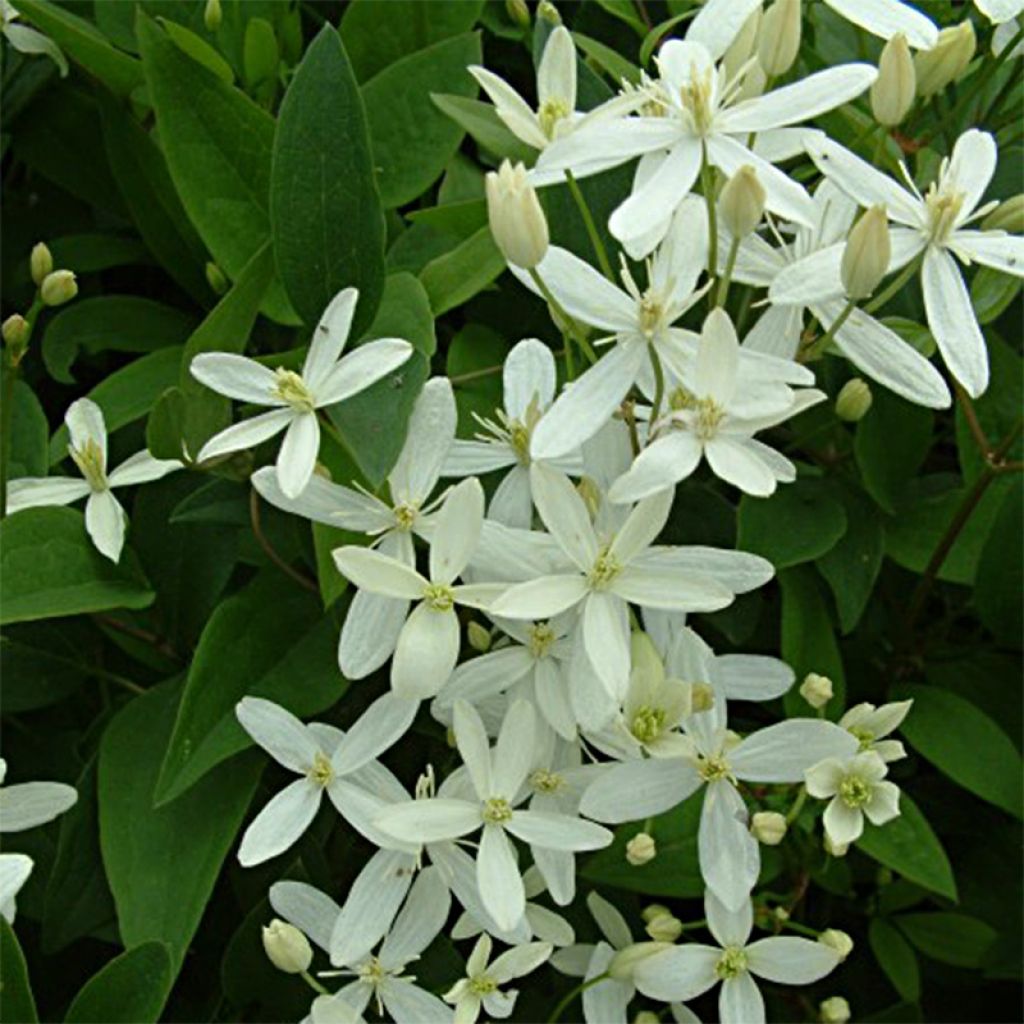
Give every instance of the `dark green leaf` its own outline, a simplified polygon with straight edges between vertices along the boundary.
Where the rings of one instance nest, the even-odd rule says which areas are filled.
[[[58,702],[78,688],[92,674],[87,659],[90,631],[82,620],[65,619],[52,622],[27,623],[6,629],[0,637],[0,676],[3,680],[3,707],[6,712],[15,713],[49,706]]]
[[[975,918],[963,914],[939,912],[898,915],[892,919],[916,947],[931,959],[954,966],[966,968],[980,967],[987,952],[996,940],[997,934],[990,926]]]
[[[920,979],[917,958],[913,950],[899,931],[886,920],[879,918],[871,921],[869,932],[869,942],[876,959],[902,999],[915,1003],[920,997]]]
[[[987,324],[997,319],[1007,308],[1021,290],[1021,281],[1018,277],[987,267],[982,266],[978,268],[970,287],[972,305],[980,324]]]
[[[536,151],[515,136],[498,116],[492,104],[463,96],[444,93],[434,93],[432,99],[436,106],[460,126],[481,146],[495,157],[529,164],[535,160]]]
[[[1024,535],[1024,505],[1021,482],[1019,477],[1014,483],[992,526],[979,560],[976,577],[975,604],[980,619],[995,635],[999,641],[1009,647],[1019,646],[1021,642],[1021,624],[1024,619],[1022,600],[1024,593],[1024,551],[1021,546]]]
[[[484,226],[455,248],[428,263],[419,276],[420,280],[427,292],[434,315],[438,316],[466,302],[485,288],[500,275],[505,268],[504,258],[493,241],[489,227]]]
[[[8,473],[8,479],[45,476],[49,462],[48,456],[49,427],[43,409],[31,388],[23,380],[16,380],[14,388]],[[0,374],[10,372],[5,363]]]
[[[156,1024],[169,994],[172,981],[172,963],[168,947],[160,942],[147,942],[123,953],[109,962],[86,983],[76,996],[65,1016],[65,1024]]]
[[[38,1018],[25,958],[18,940],[11,926],[5,918],[0,917],[0,988],[3,994],[3,1006],[4,1020],[24,1024],[36,1024]]]

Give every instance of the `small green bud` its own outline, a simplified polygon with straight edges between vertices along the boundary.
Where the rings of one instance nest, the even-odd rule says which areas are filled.
[[[562,24],[562,20],[560,14],[554,4],[548,0],[541,0],[537,7],[537,17],[541,18],[556,27]]]
[[[870,89],[870,103],[875,120],[882,126],[891,127],[898,125],[909,111],[914,101],[916,92],[916,76],[913,58],[904,35],[899,32],[887,42],[880,55],[878,76]]]
[[[835,411],[838,418],[847,422],[856,422],[863,418],[870,409],[873,399],[870,387],[862,378],[856,377],[846,382],[841,389],[835,403]]]
[[[490,649],[491,643],[491,635],[489,630],[481,624],[475,621],[471,621],[467,629],[467,636],[470,646],[475,650],[481,653],[485,653]]]
[[[758,63],[767,75],[775,77],[786,73],[795,61],[801,41],[801,0],[775,0],[771,7],[766,10],[762,18],[759,32]]]
[[[815,709],[822,709],[833,698],[833,683],[828,677],[813,673],[809,673],[805,678],[799,689],[800,695]]]
[[[205,27],[210,32],[216,32],[222,22],[222,11],[221,0],[206,0],[203,17]]]
[[[719,203],[723,221],[733,238],[742,239],[754,231],[760,222],[765,207],[766,193],[757,176],[755,169],[750,165],[743,165],[730,177],[721,191]]]
[[[262,940],[266,954],[275,967],[286,973],[299,974],[307,971],[313,959],[313,952],[307,937],[295,926],[279,919],[273,919],[270,924],[262,928]]]
[[[823,846],[827,854],[833,857],[839,858],[845,856],[848,852],[850,843],[834,843],[826,833],[824,837]]]
[[[625,853],[627,862],[632,866],[640,866],[653,860],[657,854],[655,839],[645,832],[640,832],[633,836],[627,843]]]
[[[47,245],[40,241],[32,248],[30,259],[30,267],[32,279],[37,286],[41,285],[43,281],[53,270],[53,257]]]
[[[928,98],[959,78],[966,70],[976,51],[976,37],[972,22],[968,17],[959,25],[945,28],[940,31],[935,46],[929,50],[921,50],[914,57],[914,63],[918,95]]]
[[[667,910],[662,913],[655,915],[648,920],[645,930],[650,937],[656,941],[674,943],[682,933],[684,924]]]
[[[827,929],[818,936],[818,942],[835,951],[841,962],[847,958],[854,948],[854,943],[852,939],[846,932],[836,929]]]
[[[608,965],[608,974],[617,980],[629,980],[632,976],[635,967],[644,960],[671,947],[671,943],[655,941],[647,941],[629,945],[617,952]]]
[[[847,1024],[851,1018],[851,1010],[849,1004],[845,998],[839,996],[835,996],[823,1001],[819,1007],[819,1020],[824,1024]]]
[[[205,272],[207,281],[213,291],[218,295],[222,295],[226,293],[229,287],[229,282],[223,272],[216,263],[211,261],[206,263]]]
[[[765,845],[774,846],[780,844],[787,832],[787,825],[785,816],[778,812],[762,811],[754,814],[751,821],[751,833],[756,840]]]
[[[48,274],[41,283],[40,290],[41,297],[45,305],[52,307],[62,305],[75,297],[78,291],[75,274],[69,270],[57,270]]]
[[[647,1010],[641,1010],[634,1016],[632,1024],[660,1024],[660,1017],[654,1012]]]
[[[505,5],[506,11],[511,21],[515,24],[523,28],[529,28],[531,21],[530,10],[525,0],[505,0]]]
[[[860,300],[870,296],[887,272],[891,256],[891,245],[886,207],[876,204],[865,212],[851,230],[848,236],[841,263],[841,277],[847,296],[853,300]]]
[[[981,228],[985,230],[1002,230],[1016,234],[1024,233],[1024,194],[1018,194],[1002,202],[982,221]]]
[[[19,314],[13,314],[3,321],[2,328],[2,336],[5,344],[13,350],[23,349],[27,344],[30,332],[28,321]]]

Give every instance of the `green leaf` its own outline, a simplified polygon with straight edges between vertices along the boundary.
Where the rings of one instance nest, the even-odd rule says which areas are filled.
[[[866,608],[880,570],[884,551],[884,529],[880,515],[867,497],[860,490],[846,489],[843,493],[847,524],[846,532],[836,545],[818,561],[818,568],[831,587],[836,602],[842,634],[848,634],[855,628]]]
[[[467,32],[475,23],[481,12],[484,0],[440,0],[425,4],[420,0],[357,0],[347,5],[339,27],[342,40],[349,55],[358,81],[364,82],[399,59],[449,37]]]
[[[153,796],[161,759],[171,734],[181,686],[175,681],[163,684],[128,703],[109,724],[100,743],[99,770],[100,837],[104,863],[117,910],[121,938],[128,949],[153,941],[166,942],[172,957],[172,977],[176,974],[208,901],[223,862],[241,824],[256,785],[260,763],[246,757],[221,766],[173,803],[154,809]]]
[[[38,1017],[25,958],[16,935],[7,920],[0,915],[0,990],[3,994],[3,1009],[5,1021],[15,1021],[19,1024],[36,1024]]]
[[[47,323],[42,342],[42,356],[48,372],[57,381],[67,384],[75,383],[70,369],[81,350],[90,355],[102,351],[146,353],[166,346],[184,343],[194,326],[194,318],[174,308],[152,300],[135,296],[106,294],[84,299],[59,310]]]
[[[6,624],[120,608],[140,609],[151,604],[155,596],[136,569],[130,567],[130,555],[122,556],[122,564],[116,565],[96,550],[86,532],[82,513],[66,507],[37,507],[20,511],[0,521],[0,624]]]
[[[142,69],[138,61],[113,47],[91,23],[67,10],[45,0],[20,0],[17,6],[19,14],[59,45],[69,57],[102,82],[115,94],[126,97],[143,82]]]
[[[145,246],[137,238],[105,233],[81,233],[66,235],[48,242],[56,266],[72,268],[78,274],[91,273],[117,267],[149,264],[151,257]]]
[[[931,446],[934,413],[904,400],[883,389],[875,389],[871,408],[857,426],[854,445],[855,456],[866,490],[885,511],[893,513],[898,500],[911,479],[921,466]]]
[[[75,997],[65,1016],[65,1024],[156,1024],[170,991],[172,964],[168,947],[160,942],[147,942],[116,957],[89,979]]]
[[[163,806],[188,790],[225,759],[252,745],[252,740],[236,721],[235,706],[242,697],[252,695],[275,701],[300,717],[308,716],[335,704],[348,685],[337,666],[337,627],[331,617],[324,617],[317,599],[302,589],[286,587],[276,568],[257,577],[248,587],[221,603],[210,616],[195,653],[155,793],[156,806]]]
[[[640,69],[625,58],[615,50],[597,40],[578,32],[572,32],[573,40],[588,58],[594,61],[616,84],[624,79],[633,84],[639,83],[641,76]]]
[[[976,572],[974,602],[980,619],[995,635],[1000,642],[1008,647],[1021,646],[1021,623],[1024,618],[1022,599],[1024,592],[1024,551],[1021,546],[1024,535],[1024,496],[1019,476],[1001,507],[981,554]]]
[[[492,104],[463,96],[444,93],[434,93],[431,97],[435,105],[453,120],[481,146],[498,159],[509,159],[515,162],[533,163],[537,152],[515,136],[498,116]]]
[[[23,477],[45,476],[47,472],[48,456],[49,426],[41,404],[27,383],[19,379],[14,385],[8,472],[8,479],[14,480]],[[5,361],[0,375],[10,372]]]
[[[499,276],[505,268],[504,258],[495,244],[488,227],[484,226],[455,248],[429,262],[418,277],[427,292],[434,315],[438,316],[466,302],[485,288]]]
[[[246,84],[250,90],[257,90],[270,80],[275,78],[280,60],[280,54],[272,23],[263,18],[251,17],[246,26],[243,51],[243,67]],[[271,94],[275,91],[272,87]]]
[[[917,1002],[920,997],[920,977],[916,954],[898,930],[885,919],[877,918],[871,921],[869,928],[869,942],[876,959],[901,998],[909,1002]]]
[[[997,932],[984,922],[964,914],[941,912],[896,915],[892,920],[918,949],[933,960],[963,968],[976,968],[982,965],[986,954],[997,938]]]
[[[223,81],[230,85],[234,83],[234,74],[232,68],[219,52],[201,37],[176,21],[166,18],[159,18],[160,24],[175,44],[188,56],[207,68]]]
[[[970,285],[971,303],[980,324],[987,324],[997,319],[1009,306],[1021,290],[1022,284],[1020,278],[982,265],[978,269]]]
[[[894,696],[900,699],[914,699],[914,705],[900,729],[914,749],[965,789],[1018,817],[1022,817],[1022,763],[1016,748],[1004,731],[974,704],[957,694],[935,686],[905,684],[895,687]]]
[[[350,285],[359,288],[359,302],[352,332],[357,338],[374,317],[384,286],[384,220],[376,185],[362,99],[337,33],[326,24],[307,51],[282,103],[274,146],[270,202],[277,270],[294,307],[306,323],[315,324],[337,292]]]
[[[216,261],[234,281],[270,238],[269,202],[274,119],[242,93],[187,56],[141,9],[138,14],[137,31],[146,75],[169,171],[189,217]],[[265,298],[264,310],[279,322],[295,324],[295,316],[278,282],[273,283]]]
[[[737,548],[767,557],[778,570],[818,558],[833,548],[846,531],[847,521],[843,506],[828,491],[820,481],[799,478],[795,483],[782,486],[768,499],[744,495],[739,504]]]
[[[639,36],[643,37],[647,31],[648,26],[639,15],[631,0],[596,0],[599,6],[615,18],[630,26]]]
[[[477,84],[466,69],[468,65],[481,63],[482,55],[479,34],[471,33],[444,40],[400,60],[381,71],[363,86],[362,94],[366,110],[374,164],[377,169],[381,199],[385,208],[397,207],[419,196],[438,179],[457,150],[463,136],[463,128],[435,106],[430,94],[437,92],[447,92],[469,97],[476,96]]]
[[[5,712],[14,713],[46,707],[59,702],[79,687],[92,672],[84,657],[89,650],[90,630],[84,621],[63,619],[50,622],[25,623],[5,630],[0,636],[0,675],[3,679],[3,703]]]
[[[958,899],[957,888],[950,863],[944,849],[924,816],[906,792],[902,792],[900,798],[900,816],[881,827],[866,823],[864,833],[857,843],[858,848],[876,860],[911,881],[929,890],[954,901]]]
[[[175,386],[165,390],[157,400],[152,409],[146,423],[146,447],[155,458],[164,459],[181,459],[183,450],[182,443],[187,412],[187,402],[183,393],[179,387]]]

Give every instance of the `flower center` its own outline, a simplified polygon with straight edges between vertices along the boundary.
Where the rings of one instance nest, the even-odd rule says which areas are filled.
[[[698,762],[698,772],[705,781],[710,782],[731,777],[730,767],[726,759],[719,755],[709,757],[701,757]]]
[[[859,808],[868,803],[871,797],[871,786],[862,778],[850,775],[839,784],[838,793],[844,804],[851,809]]]
[[[90,438],[86,440],[80,448],[69,446],[69,451],[73,460],[92,490],[97,491],[107,490],[108,484],[105,473],[105,461],[102,449],[96,441]]]
[[[315,756],[313,763],[307,774],[312,781],[321,787],[325,787],[330,783],[333,778],[333,770],[330,762],[323,753],[318,751]]]
[[[747,970],[747,956],[743,948],[731,946],[724,948],[715,968],[715,972],[719,979],[726,980],[736,978]]]
[[[419,514],[419,510],[417,506],[407,503],[403,503],[394,507],[393,512],[396,524],[398,530],[406,532],[411,530]]]
[[[609,586],[622,570],[622,566],[619,561],[608,549],[604,549],[597,556],[587,576],[587,582],[592,589],[600,590]]]
[[[847,730],[859,741],[859,752],[863,752],[870,749],[875,739],[874,734],[864,728],[852,727]]]
[[[680,385],[675,388],[669,393],[668,400],[669,408],[674,411],[680,411],[697,408],[697,400],[693,393],[689,391],[684,387]]]
[[[414,794],[414,798],[418,800],[431,798],[435,796],[436,786],[434,771],[432,765],[428,764],[424,773],[419,776],[415,785]]]
[[[925,197],[925,204],[929,221],[929,232],[931,240],[938,245],[944,245],[951,235],[965,198],[963,192],[942,192],[932,183]]]
[[[638,320],[640,332],[647,340],[651,340],[661,327],[664,319],[664,308],[659,298],[647,290],[641,297],[638,304]]]
[[[529,465],[530,432],[528,427],[518,421],[513,420],[508,423],[509,442],[520,464]]]
[[[450,611],[454,604],[454,590],[450,585],[432,583],[425,589],[423,599],[430,608],[437,611]]]
[[[553,139],[559,122],[567,118],[572,112],[568,104],[561,98],[553,97],[546,100],[539,108],[537,117],[540,127],[546,138]]]
[[[315,399],[300,375],[293,371],[278,367],[275,371],[275,385],[273,389],[273,394],[297,411],[312,412],[315,408]]]
[[[542,793],[549,794],[557,792],[564,786],[565,782],[564,778],[557,772],[553,772],[543,769],[539,769],[530,775],[529,780],[530,786],[536,791]]]
[[[711,129],[714,113],[713,96],[714,72],[710,68],[702,75],[698,74],[696,65],[692,65],[690,80],[680,88],[680,99],[683,109],[689,115],[695,135],[706,136]]]
[[[642,706],[634,716],[630,727],[633,735],[638,741],[644,744],[652,742],[659,736],[663,729],[666,716],[664,709]]]
[[[486,975],[477,975],[469,978],[469,989],[476,995],[483,996],[491,994],[498,989],[498,985],[496,981]]]
[[[712,398],[700,398],[695,400],[694,404],[697,414],[694,426],[694,431],[699,439],[706,441],[712,439],[725,415],[725,410]]]
[[[548,623],[541,622],[533,625],[529,628],[527,646],[532,656],[537,659],[545,657],[556,639],[554,631]]]
[[[484,801],[482,815],[484,822],[491,824],[503,824],[512,818],[512,808],[506,799],[502,797],[492,797]]]

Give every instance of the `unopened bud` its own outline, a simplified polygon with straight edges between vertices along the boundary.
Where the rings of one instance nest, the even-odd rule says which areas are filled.
[[[809,673],[805,678],[799,689],[800,695],[815,709],[822,709],[833,698],[833,683],[828,677],[813,673]]]
[[[776,921],[785,922],[789,920],[791,916],[790,911],[780,904],[775,907],[772,913]]]
[[[968,17],[958,25],[940,30],[935,46],[928,50],[919,50],[914,57],[917,92],[920,96],[928,98],[959,78],[964,73],[973,57],[976,49],[976,38],[972,22]]]
[[[69,270],[58,270],[50,273],[43,279],[40,289],[41,298],[46,306],[59,306],[71,300],[76,296],[78,289],[74,273]]]
[[[801,0],[775,0],[771,7],[766,10],[761,20],[759,35],[758,62],[767,75],[775,77],[786,73],[793,64],[799,49],[801,37]]]
[[[30,257],[30,268],[32,280],[38,287],[43,281],[53,270],[53,257],[47,245],[40,241],[33,247]]]
[[[549,242],[548,225],[535,190],[528,180],[526,169],[522,163],[514,165],[505,159],[497,171],[486,174],[486,191],[490,228],[495,241],[508,263],[526,269],[531,269],[541,262],[547,252]]]
[[[845,842],[833,842],[826,832],[824,835],[823,846],[827,854],[833,857],[839,858],[844,856],[848,853],[850,844]]]
[[[511,21],[523,28],[529,28],[531,21],[529,8],[525,0],[505,0],[505,5],[506,11]]]
[[[736,239],[741,239],[753,232],[760,222],[765,207],[766,193],[752,165],[743,165],[729,179],[722,190],[719,203],[723,221],[730,234]]]
[[[329,467],[317,460],[314,465],[314,474],[323,479],[329,481],[333,481],[333,476]]]
[[[848,298],[858,300],[866,298],[872,294],[887,272],[891,256],[891,247],[887,211],[883,205],[874,205],[867,210],[850,231],[842,257],[841,266],[841,279]]]
[[[835,403],[835,411],[838,418],[847,422],[856,422],[863,418],[869,410],[873,399],[870,387],[862,378],[856,377],[846,382],[841,389]]]
[[[645,924],[649,923],[657,917],[671,913],[669,909],[664,905],[655,903],[656,904],[650,904],[643,908],[641,912],[641,917]]]
[[[820,943],[834,950],[839,957],[840,961],[844,961],[852,951],[854,947],[853,939],[845,932],[837,929],[826,929],[817,937]]]
[[[667,911],[649,920],[645,929],[647,934],[656,941],[672,943],[683,933],[683,922]]]
[[[640,866],[649,862],[655,858],[657,851],[655,840],[648,834],[643,831],[633,836],[627,843],[625,853],[627,862],[632,866]]]
[[[726,79],[731,81],[754,54],[758,38],[758,33],[762,16],[760,3],[747,18],[733,42],[722,57],[721,64],[725,71]]]
[[[691,709],[694,714],[710,710],[714,706],[715,700],[714,688],[708,683],[700,682],[692,685],[691,696]]]
[[[630,980],[637,965],[644,960],[671,947],[671,943],[650,941],[631,944],[617,952],[608,965],[608,974],[617,980]]]
[[[1020,193],[1000,203],[981,223],[982,230],[1002,230],[1017,234],[1024,233],[1024,195]]]
[[[886,127],[896,126],[904,119],[914,101],[916,93],[916,76],[913,58],[905,36],[899,32],[886,43],[880,56],[878,76],[870,89],[871,108],[876,122]]]
[[[299,974],[308,970],[313,958],[313,951],[307,938],[297,927],[279,919],[273,919],[269,926],[264,926],[262,930],[263,945],[267,956],[276,968],[286,973]]]
[[[218,295],[222,295],[226,293],[230,283],[220,268],[214,261],[206,262],[205,271],[207,281],[214,293]]]
[[[485,653],[490,649],[491,643],[491,634],[489,630],[481,624],[472,620],[467,628],[467,638],[470,645],[473,649],[481,653]]]
[[[23,349],[27,343],[30,332],[29,325],[26,319],[19,314],[13,314],[2,322],[2,336],[5,344],[15,350]]]
[[[220,27],[222,20],[222,11],[221,0],[206,0],[203,17],[205,28],[211,32],[215,32]]]
[[[823,1001],[819,1007],[819,1020],[824,1024],[847,1024],[851,1017],[851,1010],[849,1004],[845,998],[839,996],[835,996]]]
[[[660,1024],[660,1017],[654,1012],[647,1010],[642,1010],[637,1013],[633,1019],[633,1024]]]
[[[537,7],[537,16],[552,25],[557,27],[563,23],[560,14],[554,4],[548,0],[541,0]]]
[[[651,637],[646,633],[640,630],[634,630],[630,638],[630,654],[632,670],[648,674],[658,674],[663,672],[662,661]]]
[[[770,846],[778,845],[786,835],[787,827],[785,816],[778,812],[762,811],[754,814],[751,821],[751,835],[761,843]]]
[[[601,491],[599,485],[591,478],[587,476],[581,476],[576,488],[577,492],[583,500],[591,519],[596,517],[600,508],[601,500]]]

